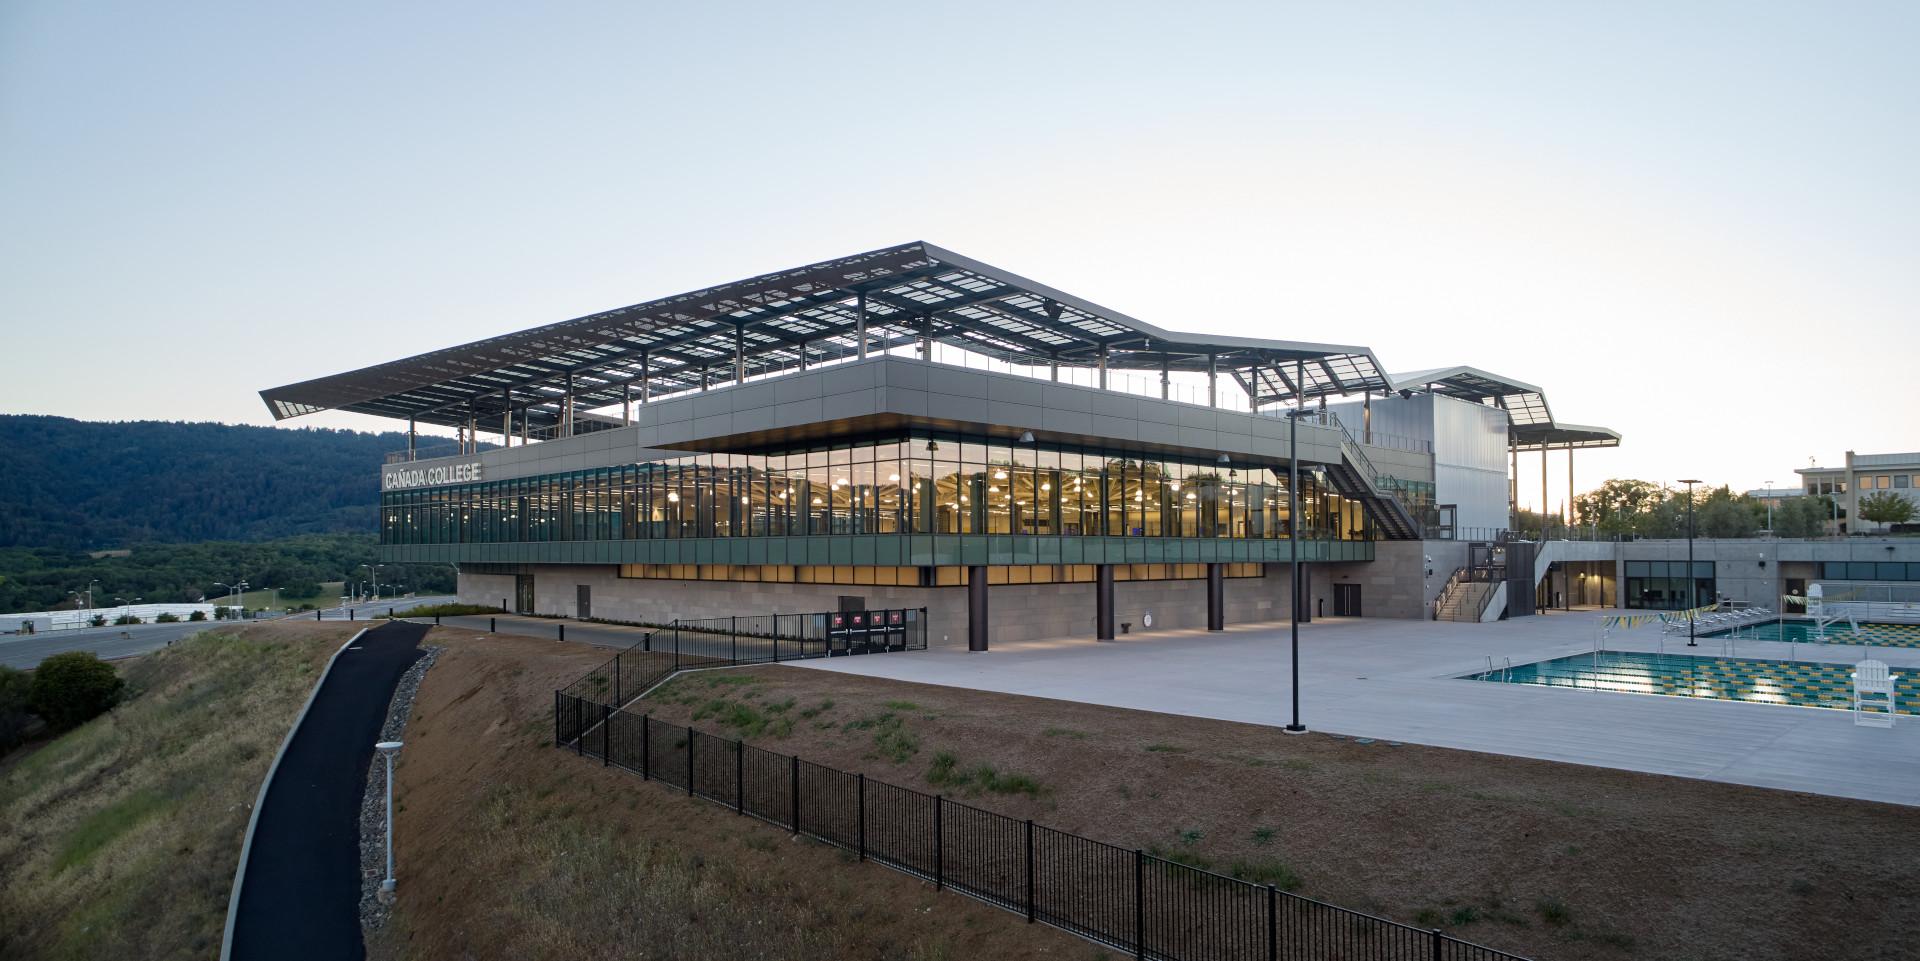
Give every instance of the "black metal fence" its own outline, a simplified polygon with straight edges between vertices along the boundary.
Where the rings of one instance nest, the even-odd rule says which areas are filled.
[[[1341,961],[1524,961],[1516,956],[1422,929],[1101,842],[774,752],[683,726],[666,724],[581,696],[555,691],[555,745],[829,844],[961,893],[1146,959],[1170,961],[1279,961],[1284,958]]]
[[[757,615],[676,621],[643,634],[641,640],[559,692],[604,705],[621,706],[678,670],[862,654],[927,649],[926,608],[782,615]]]

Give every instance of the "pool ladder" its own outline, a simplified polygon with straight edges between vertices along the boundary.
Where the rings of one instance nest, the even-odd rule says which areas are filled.
[[[1500,671],[1498,679],[1503,682],[1510,680],[1512,666],[1510,657],[1503,658],[1504,666]],[[1493,658],[1489,653],[1487,657],[1487,669],[1485,673],[1485,679],[1489,681],[1496,680]]]

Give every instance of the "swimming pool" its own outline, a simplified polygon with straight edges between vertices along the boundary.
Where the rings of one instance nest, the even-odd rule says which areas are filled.
[[[1852,664],[1707,657],[1635,652],[1601,651],[1464,675],[1464,679],[1615,692],[1735,700],[1806,707],[1850,709]],[[1920,669],[1895,667],[1893,672],[1902,675],[1896,685],[1898,714],[1920,716]]]
[[[1783,622],[1765,621],[1753,625],[1701,633],[1700,637],[1723,637],[1736,632],[1739,638],[1746,639],[1808,643],[1848,644],[1885,647],[1920,648],[1920,624],[1862,623],[1858,625],[1858,633],[1845,621],[1828,624],[1824,641],[1817,638],[1811,621],[1790,619]]]

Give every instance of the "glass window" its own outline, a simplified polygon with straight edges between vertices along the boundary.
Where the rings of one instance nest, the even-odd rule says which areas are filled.
[[[1893,475],[1893,489],[1910,489],[1911,475],[1899,474],[1901,475]]]

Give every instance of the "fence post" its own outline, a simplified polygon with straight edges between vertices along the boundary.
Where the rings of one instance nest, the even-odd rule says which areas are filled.
[[[642,647],[643,652],[651,652],[651,644],[652,632],[643,632]]]
[[[1431,944],[1432,948],[1431,955],[1433,961],[1439,961],[1442,957],[1442,941],[1443,935],[1440,929],[1435,928],[1431,930]]]
[[[857,854],[858,860],[864,861],[866,857],[865,781],[864,773],[859,773],[857,777]]]
[[[489,617],[489,633],[497,633],[497,619],[494,617]]]
[[[613,692],[614,696],[614,704],[619,705],[624,703],[621,697],[621,680],[620,655],[618,653],[613,660],[614,676]]]
[[[1136,949],[1135,959],[1144,959],[1146,955],[1146,947],[1144,939],[1144,852],[1140,849],[1136,849],[1135,869],[1135,928],[1134,937]]]
[[[944,801],[943,795],[934,796],[933,821],[934,845],[935,853],[935,873],[936,891],[944,888],[943,857],[942,809]]]
[[[348,610],[349,620],[351,621],[355,620],[355,612],[353,608],[349,607]]]
[[[559,748],[563,743],[561,732],[561,717],[562,703],[560,690],[555,690],[554,717],[555,746]]]
[[[558,626],[558,640],[564,642],[565,640],[565,624],[561,622]]]
[[[603,733],[603,767],[610,765],[611,749],[610,735],[611,725],[610,721],[612,710],[611,706],[603,704],[603,717],[602,721]]]
[[[582,703],[584,703],[583,699],[576,697],[573,700],[573,711],[574,719],[573,730],[575,735],[576,749],[576,757],[584,755],[584,736]]]
[[[1035,887],[1034,821],[1027,819],[1025,823],[1026,873],[1026,912],[1028,924],[1036,920]]]
[[[1268,961],[1277,961],[1277,893],[1274,885],[1268,883],[1266,887],[1267,899],[1266,911],[1267,915],[1267,955]]]
[[[730,629],[731,641],[731,653],[730,660],[732,664],[739,664],[738,653],[738,634],[737,615],[731,617]]]
[[[674,645],[674,667],[676,671],[680,668],[680,642],[679,619],[675,618],[672,625]]]
[[[791,813],[791,821],[794,834],[801,834],[800,819],[800,789],[799,760],[797,756],[790,756]]]
[[[694,795],[695,765],[694,746],[696,732],[690,726],[685,727],[687,742],[687,793],[689,797]]]
[[[650,779],[650,714],[642,714],[642,735],[641,770],[643,781]]]
[[[736,814],[744,814],[744,743],[742,739],[736,739]]]

